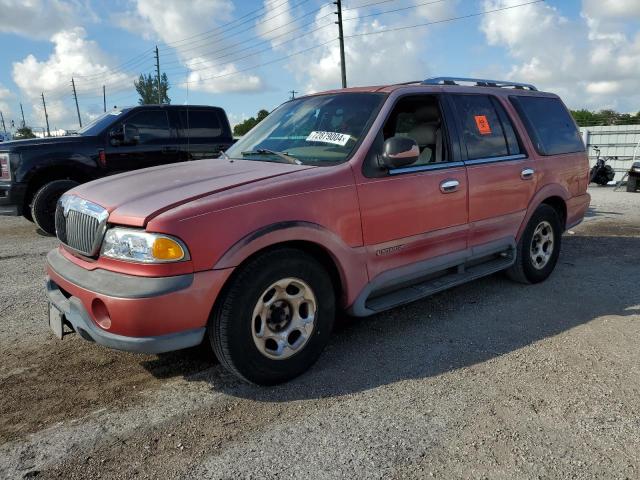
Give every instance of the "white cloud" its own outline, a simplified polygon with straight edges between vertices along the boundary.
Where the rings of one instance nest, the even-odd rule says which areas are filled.
[[[418,30],[402,30],[381,34],[374,33],[406,24],[406,15],[390,14],[378,16],[368,16],[372,13],[386,11],[389,7],[373,9],[350,9],[343,12],[347,80],[348,86],[392,83],[428,77],[427,68],[421,59],[424,49],[426,32]],[[326,5],[315,15],[315,23],[301,31],[292,33],[294,26],[288,26],[270,34],[263,33],[264,38],[273,39],[275,35],[281,36],[273,44],[275,50],[281,54],[303,53],[291,57],[286,64],[288,69],[299,83],[304,85],[305,93],[339,87],[341,77],[339,45],[333,5]],[[445,18],[451,10],[423,11],[415,10],[411,11],[411,17],[424,19],[427,12],[431,18]],[[265,4],[268,10],[272,2],[268,0]],[[277,27],[273,25],[263,31]],[[292,35],[282,35],[290,31]]]
[[[156,38],[174,47],[179,61],[178,66],[182,65],[185,71],[176,73],[175,77],[180,76],[189,82],[188,86],[189,90],[199,90],[213,93],[226,92],[246,92],[259,90],[262,86],[261,78],[250,73],[238,73],[240,69],[236,64],[231,62],[231,55],[223,59],[218,58],[229,52],[225,47],[229,44],[223,29],[215,31],[224,22],[230,20],[233,7],[231,0],[196,0],[188,3],[188,6],[181,2],[168,2],[164,0],[132,0],[132,10],[114,19],[122,27],[149,38]],[[181,87],[187,88],[186,84],[179,83]],[[175,60],[171,68],[175,70]],[[207,35],[200,33],[210,31]]]
[[[56,32],[74,26],[79,17],[88,18],[94,18],[92,12],[84,3],[77,1],[51,0],[0,0],[0,32],[17,34],[25,37],[46,39]]]
[[[530,82],[559,94],[573,107],[637,109],[640,102],[640,93],[637,88],[637,79],[640,75],[640,31],[637,23],[629,22],[628,27],[635,30],[635,37],[630,39],[617,22],[611,23],[609,19],[617,16],[637,14],[636,2],[625,2],[610,0],[595,3],[587,0],[584,4],[581,17],[574,20],[567,19],[554,7],[544,4],[529,5],[486,15],[481,22],[481,29],[490,45],[505,47],[514,62],[510,69],[499,74],[515,80]],[[518,4],[521,0],[484,0],[485,11]],[[608,4],[609,9],[603,8],[603,4]]]
[[[92,95],[99,95],[103,84],[107,84],[111,91],[122,87],[132,88],[133,78],[127,74],[112,70],[111,61],[95,42],[87,39],[87,33],[81,26],[59,32],[50,37],[55,49],[47,59],[40,62],[32,53],[20,61],[13,63],[12,77],[22,94],[31,102],[35,117],[44,119],[40,98],[41,93],[45,92],[50,122],[63,126],[76,124],[75,113],[68,103],[64,101],[71,95],[70,82],[73,75],[75,79],[77,91],[81,101]]]
[[[11,117],[12,113],[11,103],[15,102],[15,98],[11,91],[5,87],[0,83],[0,111],[2,111],[5,121],[5,126],[8,126],[8,121]]]

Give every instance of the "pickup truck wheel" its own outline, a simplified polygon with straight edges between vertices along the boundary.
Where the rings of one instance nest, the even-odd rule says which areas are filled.
[[[637,190],[638,182],[638,178],[634,176],[629,176],[627,181],[626,188],[627,192],[634,192]]]
[[[55,212],[57,203],[60,197],[67,191],[78,185],[78,182],[71,180],[56,180],[46,184],[39,189],[34,196],[31,206],[31,213],[33,220],[39,228],[50,235],[55,236]]]
[[[318,359],[329,338],[335,315],[335,296],[330,276],[317,260],[301,251],[290,248],[281,248],[263,254],[240,267],[223,293],[213,313],[209,326],[209,338],[216,356],[227,369],[246,381],[261,385],[272,385],[287,381],[303,373]]]
[[[553,271],[557,262],[560,250],[562,230],[559,217],[555,209],[548,205],[542,204],[536,210],[530,219],[521,237],[517,247],[515,264],[507,270],[508,277],[515,281],[522,283],[536,283],[544,281]]]

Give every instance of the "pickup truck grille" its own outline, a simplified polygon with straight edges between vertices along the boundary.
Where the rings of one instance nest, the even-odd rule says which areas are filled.
[[[79,253],[89,256],[97,256],[106,228],[106,221],[109,213],[101,206],[72,195],[64,195],[58,203],[55,216],[56,233],[59,240],[64,244]]]

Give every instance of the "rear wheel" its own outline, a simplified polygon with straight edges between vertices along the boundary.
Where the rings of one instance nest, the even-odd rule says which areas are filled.
[[[515,264],[507,270],[507,274],[512,280],[524,283],[537,283],[547,279],[554,269],[560,252],[562,229],[558,213],[554,208],[546,204],[542,204],[536,210],[530,219],[521,237],[517,247]]]
[[[78,185],[76,181],[64,179],[66,180],[55,180],[46,184],[39,189],[34,196],[31,206],[31,216],[38,227],[45,232],[51,235],[55,235],[55,212],[57,203],[60,197],[67,191]]]
[[[335,313],[335,294],[329,274],[317,260],[301,251],[289,248],[282,248],[265,253],[241,266],[228,285],[213,313],[209,327],[209,337],[214,351],[222,364],[233,373],[249,382],[262,385],[272,385],[287,381],[306,371],[319,357],[327,342],[333,325]]]
[[[627,181],[626,188],[627,192],[634,192],[637,190],[638,186],[638,177],[633,176],[629,176]]]

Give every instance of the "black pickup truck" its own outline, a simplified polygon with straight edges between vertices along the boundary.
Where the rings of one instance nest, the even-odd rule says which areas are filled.
[[[46,233],[55,234],[54,214],[57,201],[62,194],[78,184],[116,173],[159,165],[197,159],[216,158],[233,143],[231,129],[225,111],[218,107],[198,106],[146,105],[109,111],[78,131],[76,135],[13,141],[0,143],[0,215],[21,215],[34,222]]]

